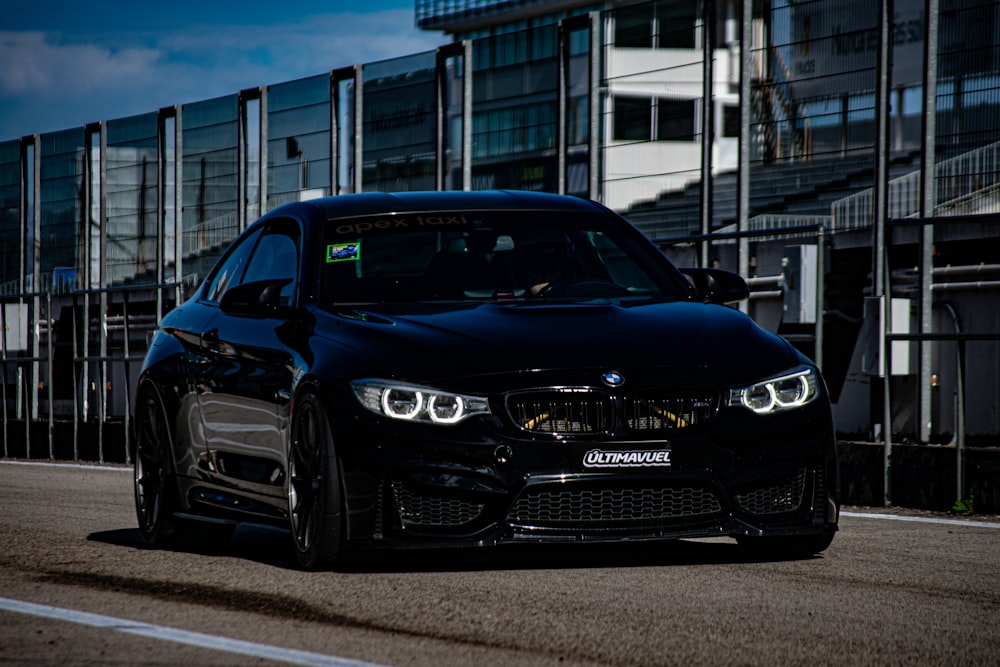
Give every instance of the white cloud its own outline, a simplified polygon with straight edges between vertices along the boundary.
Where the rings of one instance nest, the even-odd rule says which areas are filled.
[[[416,31],[411,10],[391,10],[366,14],[353,12],[318,15],[290,23],[267,25],[193,25],[182,30],[159,34],[143,34],[141,43],[132,35],[109,35],[88,43],[72,43],[56,35],[39,32],[0,32],[0,141],[28,134],[78,126],[97,120],[108,120],[151,111],[170,104],[181,104],[238,92],[242,88],[283,82],[358,63],[366,63],[427,51],[448,41],[442,34]]]
[[[84,44],[62,45],[50,41],[45,34],[37,32],[0,33],[0,95],[20,95],[47,94],[55,90],[70,96],[99,92],[103,89],[115,89],[122,80],[133,80],[151,75],[159,56],[156,50],[131,48],[115,52],[101,46]]]

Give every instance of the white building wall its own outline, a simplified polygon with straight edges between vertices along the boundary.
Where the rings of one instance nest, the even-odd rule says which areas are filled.
[[[618,97],[633,97],[696,100],[696,132],[700,134],[700,105],[703,91],[701,51],[696,49],[642,49],[609,47],[606,51],[605,77],[607,92],[603,99],[604,151],[602,162],[603,202],[612,209],[623,210],[638,202],[655,199],[660,193],[684,188],[689,183],[701,180],[701,149],[698,141],[656,141],[626,142],[613,140],[613,98]],[[715,119],[712,172],[717,173],[736,169],[738,164],[738,137],[722,137],[722,106],[727,105],[738,106],[738,95],[732,92],[732,72],[730,53],[727,49],[717,49],[714,63]]]

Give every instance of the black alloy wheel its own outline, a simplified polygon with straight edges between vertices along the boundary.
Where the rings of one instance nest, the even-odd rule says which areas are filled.
[[[141,389],[136,405],[135,421],[134,496],[138,522],[143,541],[149,546],[162,546],[174,537],[175,526],[173,515],[178,506],[176,485],[171,460],[171,437],[163,405],[155,389],[148,387]]]
[[[338,469],[329,420],[318,396],[309,390],[295,400],[288,465],[288,501],[290,526],[296,558],[300,566],[306,569],[319,569],[332,565],[340,556],[342,538],[340,489]]]

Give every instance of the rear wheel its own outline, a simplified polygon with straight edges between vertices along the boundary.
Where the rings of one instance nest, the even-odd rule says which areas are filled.
[[[318,396],[307,391],[296,400],[293,417],[288,465],[288,510],[294,550],[299,565],[306,569],[318,569],[332,565],[340,557],[342,539],[340,486],[338,468],[329,420]]]
[[[157,392],[150,386],[142,388],[136,403],[135,424],[136,444],[134,462],[134,493],[137,518],[143,541],[149,546],[162,546],[172,539],[177,525],[172,514],[178,509],[178,491],[173,470],[171,436],[164,408]]]

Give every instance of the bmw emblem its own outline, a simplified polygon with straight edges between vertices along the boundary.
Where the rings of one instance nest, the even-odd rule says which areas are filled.
[[[624,377],[616,371],[610,371],[603,374],[601,377],[602,382],[609,387],[620,387],[624,382]]]

